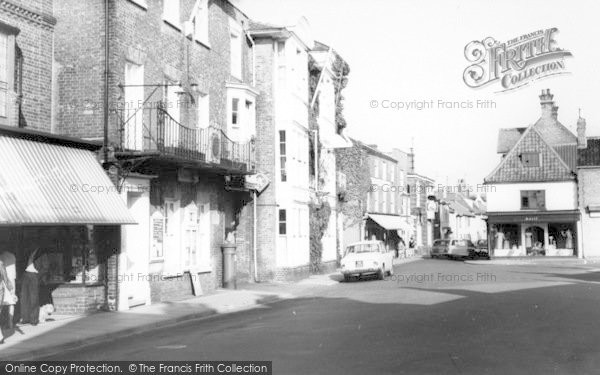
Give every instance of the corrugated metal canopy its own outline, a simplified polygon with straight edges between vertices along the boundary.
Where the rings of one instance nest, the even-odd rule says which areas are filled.
[[[132,224],[136,223],[114,186],[97,161],[94,153],[88,150],[0,135],[0,225],[73,224]]]
[[[378,225],[387,230],[403,230],[407,231],[412,229],[409,224],[404,221],[402,217],[394,215],[369,214],[368,214],[368,217],[378,224]]]

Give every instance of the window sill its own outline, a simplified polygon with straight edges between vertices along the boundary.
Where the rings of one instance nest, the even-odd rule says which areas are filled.
[[[58,287],[72,288],[89,287],[97,287],[104,286],[104,283],[100,282],[90,283],[86,283],[86,284],[79,282],[78,283],[72,282],[67,282],[65,281],[61,282],[53,281],[55,282],[51,282],[44,284],[46,285],[50,285]]]
[[[213,49],[208,41],[209,40],[205,40],[195,39],[194,42],[210,50],[211,49]]]
[[[143,10],[147,10],[148,8],[147,2],[144,0],[127,0],[131,3]]]
[[[180,32],[181,32],[182,29],[180,24],[176,23],[173,22],[167,19],[163,18],[163,22],[173,28]]]
[[[158,258],[154,259],[151,259],[149,263],[151,264],[160,263],[164,263],[164,259],[162,258]]]

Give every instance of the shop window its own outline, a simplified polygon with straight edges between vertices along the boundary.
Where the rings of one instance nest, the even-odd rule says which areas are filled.
[[[21,245],[25,250],[20,256],[19,262],[23,269],[27,264],[28,258],[35,249],[39,247],[38,254],[39,258],[38,263],[40,273],[44,275],[45,283],[50,284],[61,284],[65,283],[82,284],[96,284],[104,282],[104,269],[101,265],[102,261],[99,255],[99,242],[94,237],[92,229],[85,226],[54,228],[32,227],[24,228],[22,235],[23,241]]]
[[[538,209],[542,210],[545,209],[545,190],[525,190],[521,192],[521,209]]]
[[[568,223],[559,223],[557,224],[549,224],[548,228],[549,240],[549,246],[558,249],[574,249],[576,241],[575,236],[575,225]]]
[[[279,234],[282,235],[286,235],[287,233],[287,214],[285,209],[280,209],[279,212]]]
[[[491,247],[493,249],[505,249],[505,250],[517,248],[521,246],[521,233],[520,226],[513,224],[496,224],[491,227],[490,231]]]

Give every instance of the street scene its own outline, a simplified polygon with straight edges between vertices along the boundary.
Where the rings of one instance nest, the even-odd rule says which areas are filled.
[[[600,364],[595,316],[600,300],[600,117],[597,107],[600,52],[590,48],[588,36],[600,34],[600,4],[591,0],[567,4],[554,0],[496,4],[489,0],[414,1],[298,0],[9,0],[0,2],[0,373],[55,374],[356,374],[596,374]]]

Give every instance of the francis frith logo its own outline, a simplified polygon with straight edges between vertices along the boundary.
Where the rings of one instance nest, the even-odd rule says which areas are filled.
[[[480,41],[473,41],[466,45],[464,52],[465,57],[471,64],[464,70],[463,79],[466,85],[473,88],[477,88],[498,82],[501,87],[500,92],[520,88],[535,80],[546,77],[567,73],[564,58],[572,56],[570,51],[559,48],[555,38],[558,28],[548,28],[535,31],[512,39],[506,42],[500,42],[491,37],[486,38]]]

